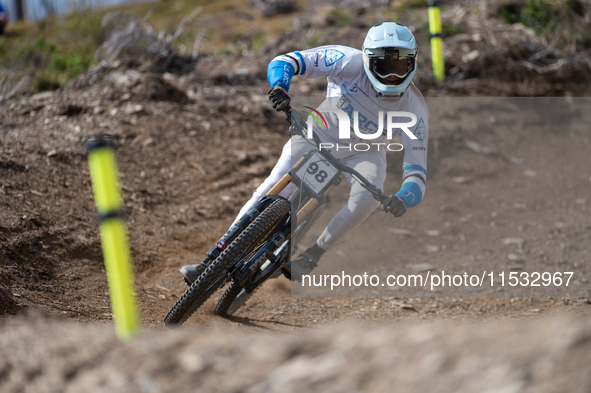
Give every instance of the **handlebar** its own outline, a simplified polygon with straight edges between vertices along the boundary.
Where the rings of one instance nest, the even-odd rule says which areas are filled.
[[[292,109],[290,105],[287,105],[283,110],[286,116],[288,122],[291,124],[291,113]]]
[[[338,169],[343,172],[349,173],[351,175],[360,182],[361,186],[367,190],[372,194],[373,198],[381,202],[383,202],[387,197],[383,192],[383,191],[373,185],[359,173],[353,169],[341,163],[340,160],[332,155],[329,150],[321,150],[320,145],[321,141],[317,134],[313,131],[312,135],[318,151],[332,164]],[[292,109],[289,104],[284,110],[287,120],[290,124],[290,133],[293,135],[298,135],[305,138],[303,130],[304,124],[305,124],[297,112],[295,112],[296,120],[292,114]]]

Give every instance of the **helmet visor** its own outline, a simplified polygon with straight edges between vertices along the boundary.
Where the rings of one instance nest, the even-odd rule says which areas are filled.
[[[384,57],[375,57],[370,59],[371,70],[377,75],[382,78],[386,78],[390,76],[394,75],[400,78],[403,78],[413,71],[415,66],[414,57],[402,57],[394,58],[390,56],[386,56]]]

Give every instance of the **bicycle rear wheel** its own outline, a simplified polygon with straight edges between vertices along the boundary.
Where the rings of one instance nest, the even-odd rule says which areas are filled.
[[[237,283],[233,281],[230,285],[224,292],[220,298],[218,302],[214,308],[214,313],[217,315],[226,317],[228,314],[228,310],[242,290],[244,288]]]

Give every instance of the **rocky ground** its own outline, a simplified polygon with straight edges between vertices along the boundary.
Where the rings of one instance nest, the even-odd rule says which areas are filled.
[[[477,322],[460,324],[442,321],[438,323],[398,323],[374,327],[358,324],[339,325],[320,329],[307,329],[299,334],[285,334],[269,331],[250,332],[238,327],[227,329],[187,329],[167,332],[145,331],[136,339],[122,344],[116,340],[109,326],[37,319],[5,322],[0,335],[2,386],[6,392],[189,392],[193,391],[214,392],[388,392],[430,391],[439,392],[588,392],[591,378],[585,366],[589,361],[589,323],[571,319],[551,320],[542,318],[517,324],[513,321],[487,323]]]

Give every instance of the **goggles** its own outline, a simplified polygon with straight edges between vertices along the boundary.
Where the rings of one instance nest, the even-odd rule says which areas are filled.
[[[381,78],[385,78],[394,75],[400,78],[404,78],[415,69],[415,61],[414,57],[398,57],[398,50],[393,50],[387,49],[385,55],[380,57],[374,57],[370,58],[370,67],[371,71]]]

